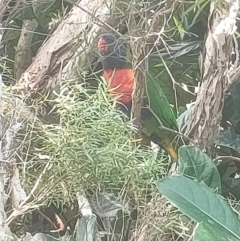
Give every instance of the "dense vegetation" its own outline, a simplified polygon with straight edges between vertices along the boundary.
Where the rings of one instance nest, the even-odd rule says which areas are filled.
[[[198,0],[194,1],[153,1],[83,0],[13,1],[4,0],[0,2],[1,44],[1,162],[0,189],[2,194],[0,198],[0,240],[127,240],[192,240],[197,241],[240,240],[239,204],[240,119],[239,44],[239,25],[238,21],[239,1]],[[136,84],[134,91],[131,119],[117,108],[117,100],[110,97],[102,73],[101,57],[96,49],[99,35],[107,32],[113,33],[129,47],[128,60],[133,65]],[[153,117],[150,122],[142,121],[140,113],[143,98]],[[157,133],[161,141],[156,146],[152,133]],[[145,138],[141,139],[139,133],[144,133]]]

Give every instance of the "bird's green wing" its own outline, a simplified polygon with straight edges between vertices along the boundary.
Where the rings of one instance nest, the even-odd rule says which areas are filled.
[[[172,157],[173,159],[178,160],[177,150],[178,152],[179,143],[176,142],[177,138],[176,139],[178,128],[176,118],[170,105],[168,101],[159,84],[153,78],[150,73],[146,73],[146,83],[147,107],[143,107],[142,114],[142,120],[141,122],[142,126],[142,130],[145,135],[149,137],[156,143],[163,147]]]
[[[177,124],[176,117],[173,112],[172,108],[169,103],[159,84],[157,83],[149,72],[147,72],[146,75],[146,82],[145,80],[147,98],[149,107],[153,113],[154,113],[162,126],[176,131],[178,130],[178,126]]]

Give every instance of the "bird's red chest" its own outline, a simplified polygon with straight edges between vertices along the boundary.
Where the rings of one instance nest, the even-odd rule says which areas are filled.
[[[116,69],[114,70],[104,70],[103,75],[107,83],[110,94],[113,98],[118,97],[118,101],[124,104],[131,102],[132,98],[133,87],[134,81],[134,74],[132,69]]]

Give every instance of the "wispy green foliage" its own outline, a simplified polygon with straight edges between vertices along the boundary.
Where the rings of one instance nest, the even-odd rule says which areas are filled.
[[[59,125],[51,125],[45,126],[45,136],[38,136],[43,147],[39,151],[43,156],[48,156],[51,164],[45,174],[41,189],[47,188],[51,187],[51,194],[48,198],[57,202],[67,202],[74,198],[77,191],[89,189],[98,187],[111,190],[120,190],[124,185],[128,185],[127,192],[130,194],[141,192],[145,192],[152,180],[158,175],[162,175],[164,171],[162,159],[157,161],[150,148],[140,148],[134,139],[133,134],[134,129],[131,122],[111,104],[103,89],[93,90],[86,90],[83,85],[63,86],[60,94],[57,99],[57,103],[56,108],[61,120]]]

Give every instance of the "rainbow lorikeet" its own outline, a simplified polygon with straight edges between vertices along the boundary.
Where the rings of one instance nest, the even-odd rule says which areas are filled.
[[[118,106],[129,116],[131,111],[132,103],[132,98],[134,82],[134,72],[128,54],[127,42],[110,33],[100,35],[98,43],[98,49],[101,56],[101,61],[103,68],[103,76],[107,84],[108,90],[112,98],[117,98]],[[146,73],[146,81],[145,85],[146,93],[146,97],[144,97],[143,104],[141,111],[141,125],[142,127],[141,132],[151,140],[165,149],[171,156],[174,160],[178,160],[177,150],[179,146],[176,140],[176,132],[178,129],[176,118],[166,97],[162,91],[158,83],[152,77],[150,73]],[[159,102],[160,99],[161,106],[157,106],[153,103]]]

